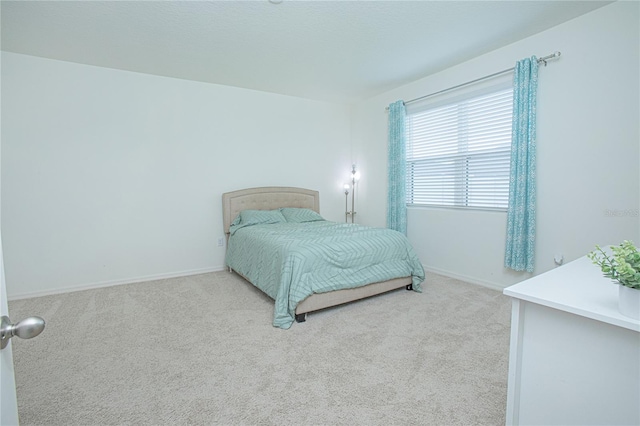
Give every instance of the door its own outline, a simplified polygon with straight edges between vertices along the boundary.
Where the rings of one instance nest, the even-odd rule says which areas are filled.
[[[10,340],[8,344],[4,349],[0,350],[0,425],[5,426],[14,425],[18,425],[18,418],[16,394],[12,352],[12,344]],[[0,316],[5,316],[9,317],[3,261],[3,256],[1,238],[0,232],[0,300]]]

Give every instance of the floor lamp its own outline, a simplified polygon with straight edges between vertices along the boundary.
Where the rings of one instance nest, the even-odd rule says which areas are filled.
[[[356,170],[355,164],[353,164],[351,174],[351,184],[344,184],[345,196],[345,222],[349,222],[348,221],[349,216],[351,216],[351,223],[355,223],[355,213],[356,215],[355,206],[355,193],[356,183],[360,178],[360,172]],[[351,189],[351,210],[349,211],[348,205],[348,201],[349,189]]]

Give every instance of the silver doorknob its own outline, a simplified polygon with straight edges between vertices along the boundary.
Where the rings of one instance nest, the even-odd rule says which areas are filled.
[[[27,318],[15,324],[11,324],[10,319],[6,316],[2,316],[0,326],[0,349],[4,349],[7,345],[10,339],[15,336],[25,339],[29,339],[37,336],[45,329],[45,320],[36,316]]]

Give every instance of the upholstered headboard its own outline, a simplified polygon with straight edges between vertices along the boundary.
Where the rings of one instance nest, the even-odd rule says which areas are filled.
[[[319,192],[317,191],[300,188],[290,187],[260,187],[245,189],[222,194],[223,214],[224,232],[228,235],[230,226],[232,222],[242,210],[250,209],[255,210],[271,210],[283,207],[288,207],[307,208],[315,211],[319,213]]]

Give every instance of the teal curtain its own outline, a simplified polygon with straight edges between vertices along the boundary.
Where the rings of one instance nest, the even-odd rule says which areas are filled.
[[[407,223],[406,196],[406,145],[405,125],[406,109],[403,101],[400,100],[389,105],[388,122],[388,182],[387,227],[400,232],[406,235]]]
[[[511,160],[510,166],[509,201],[507,213],[507,230],[505,256],[505,267],[518,271],[524,271],[533,272],[534,267],[536,215],[536,104],[538,77],[538,60],[533,56],[517,62],[515,68],[513,95],[513,114]]]

